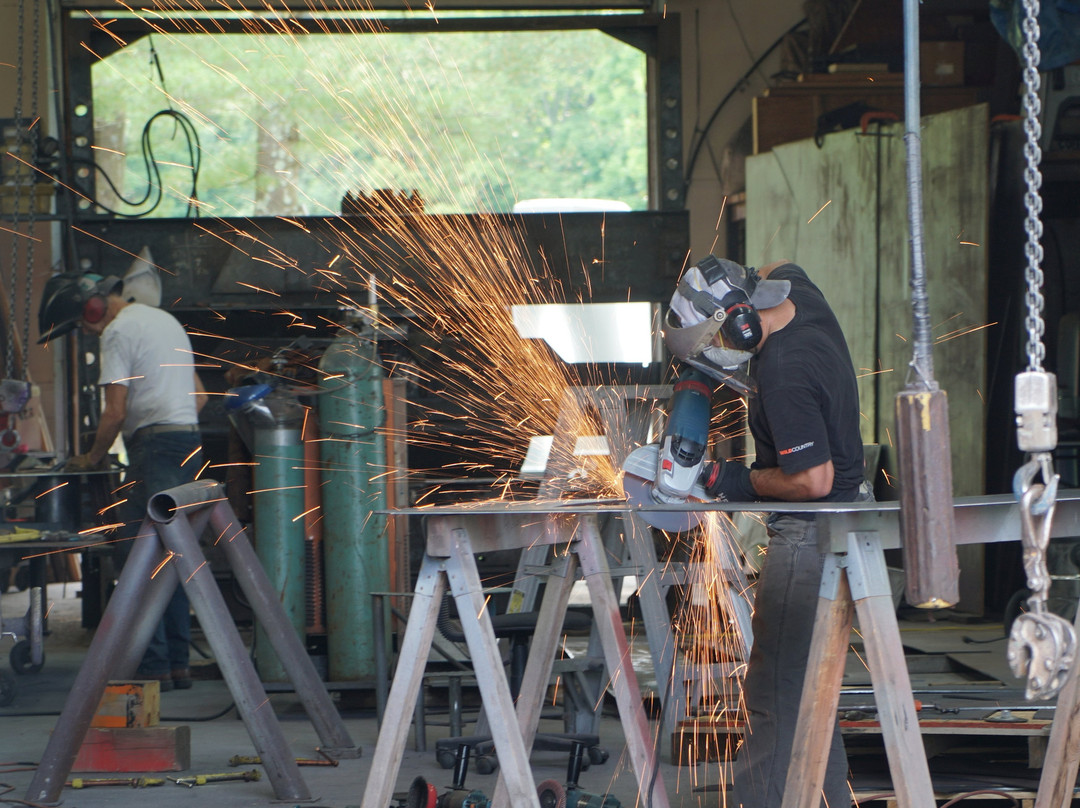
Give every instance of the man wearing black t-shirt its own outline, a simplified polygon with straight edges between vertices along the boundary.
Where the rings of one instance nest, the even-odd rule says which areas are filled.
[[[678,325],[666,335],[673,352],[698,371],[722,380],[745,362],[756,392],[748,400],[749,425],[756,447],[756,458],[749,468],[736,459],[708,464],[702,480],[709,494],[731,501],[853,501],[873,498],[864,482],[859,403],[854,371],[841,328],[823,295],[799,267],[785,260],[754,271],[712,256],[686,272],[671,305]],[[754,639],[743,688],[748,723],[733,771],[733,792],[726,805],[736,808],[780,808],[791,753],[821,580],[823,557],[818,551],[814,515],[785,513],[768,516],[769,545],[756,588],[753,622]],[[834,731],[821,804],[834,808],[850,805],[846,757],[838,727]],[[711,319],[728,325],[706,335]]]

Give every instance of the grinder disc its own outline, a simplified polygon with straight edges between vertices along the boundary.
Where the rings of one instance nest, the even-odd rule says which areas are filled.
[[[653,498],[653,491],[659,448],[655,443],[638,448],[629,454],[623,465],[624,474],[622,480],[623,491],[629,503],[642,509],[636,512],[649,525],[668,532],[684,532],[700,524],[704,514],[700,512],[680,510],[674,505],[665,506]],[[704,501],[706,498],[699,486],[695,486],[694,494],[699,494],[703,496],[692,496],[690,501]],[[670,508],[670,510],[652,510],[659,506]]]

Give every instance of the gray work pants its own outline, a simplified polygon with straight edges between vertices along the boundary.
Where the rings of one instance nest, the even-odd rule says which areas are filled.
[[[733,789],[726,808],[780,808],[793,745],[798,713],[819,594],[824,556],[818,551],[816,522],[777,513],[768,520],[769,543],[764,564],[757,581],[752,625],[754,639],[743,688],[748,724],[733,770]],[[821,805],[838,808],[850,806],[847,760],[838,726],[834,728]]]

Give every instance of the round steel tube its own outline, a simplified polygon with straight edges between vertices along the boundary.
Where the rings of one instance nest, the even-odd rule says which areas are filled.
[[[215,480],[198,480],[157,493],[150,498],[147,508],[148,517],[158,524],[169,524],[179,513],[200,505],[207,505],[226,499],[225,487]]]
[[[122,658],[134,636],[142,636],[148,623],[151,632],[162,614],[152,614],[144,608],[149,593],[163,584],[151,576],[160,559],[160,546],[157,535],[148,521],[144,521],[133,547],[71,688],[56,726],[50,736],[26,795],[26,801],[37,803],[55,803],[59,801],[62,790],[107,683],[115,668],[115,661]],[[137,650],[140,656],[145,649],[145,644]]]
[[[149,615],[156,615],[156,620],[142,620],[132,636],[132,641],[124,650],[115,665],[113,676],[121,680],[134,678],[136,672],[155,630],[171,599],[176,586],[181,585],[173,563],[166,563],[154,577],[159,581],[149,589],[143,602],[143,610]],[[191,521],[196,537],[201,534],[209,520],[209,512],[205,507],[193,514]],[[149,530],[157,539],[157,534],[150,523],[145,521],[138,536],[142,536],[142,530]],[[159,557],[164,558],[164,553]]]
[[[210,521],[214,531],[221,537],[221,545],[244,594],[258,619],[277,630],[268,632],[272,644],[320,738],[323,748],[334,757],[357,757],[361,751],[353,742],[297,634],[286,629],[290,622],[284,608],[273,590],[244,530],[227,502],[219,502],[210,509]]]
[[[166,547],[177,555],[173,562],[181,579],[248,732],[264,764],[277,799],[305,801],[311,798],[261,683],[232,620],[223,597],[199,547],[186,515],[181,511],[174,512],[170,521],[158,524],[158,531]],[[190,484],[165,493],[180,491],[194,484]],[[159,494],[151,501],[160,503]]]

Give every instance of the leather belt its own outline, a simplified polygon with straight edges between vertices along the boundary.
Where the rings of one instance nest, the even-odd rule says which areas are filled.
[[[142,427],[135,431],[132,435],[133,439],[150,435],[171,432],[196,432],[200,429],[197,424],[156,424]]]

